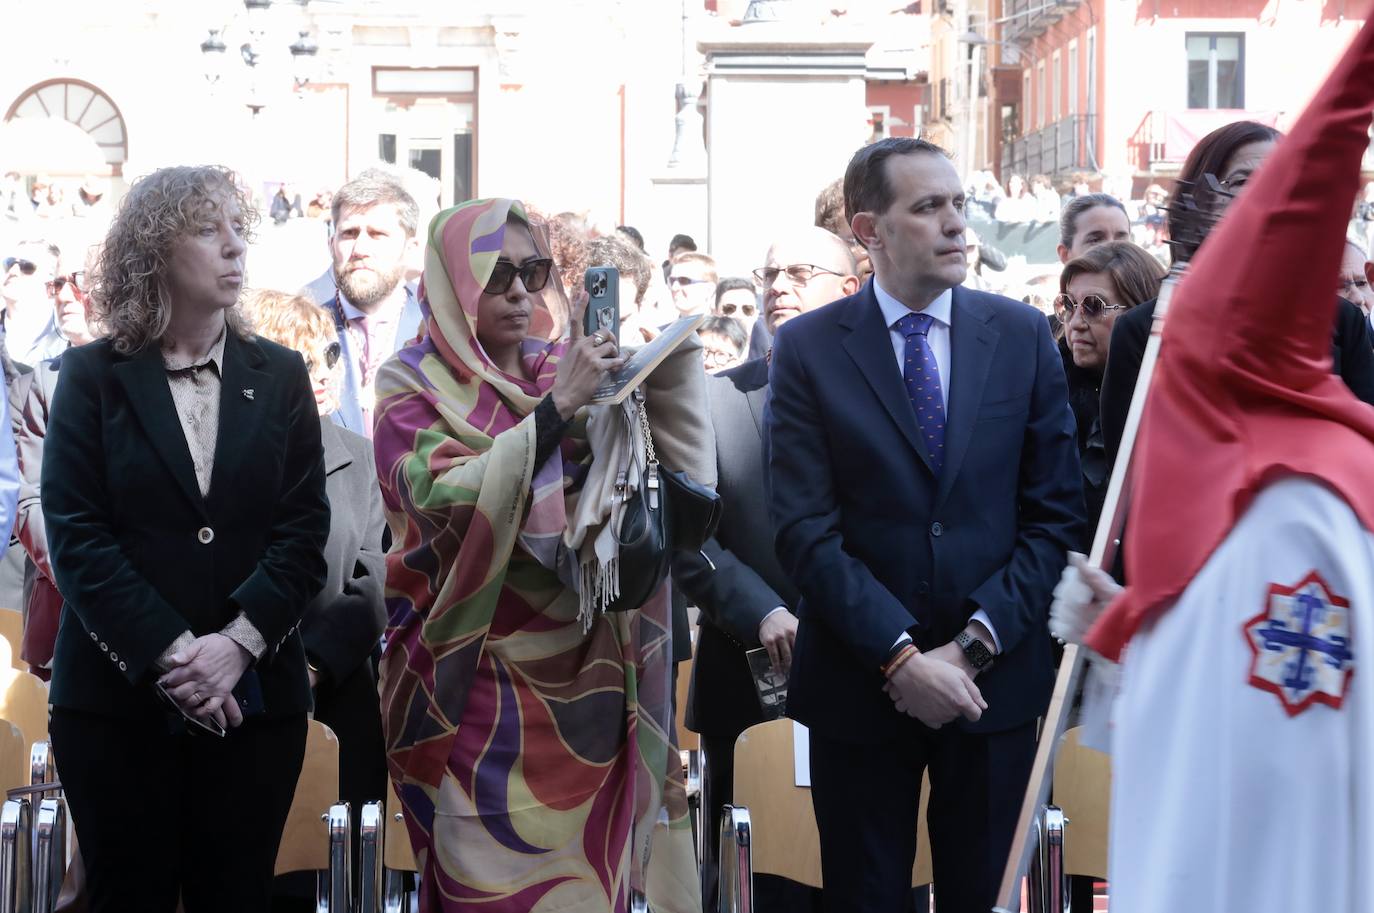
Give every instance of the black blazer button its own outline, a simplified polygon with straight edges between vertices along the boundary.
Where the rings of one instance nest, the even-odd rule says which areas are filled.
[[[935,537],[941,537],[944,531],[944,528],[941,522],[936,521],[931,524],[930,531],[931,535]]]
[[[203,527],[197,531],[197,538],[200,543],[207,545],[213,542],[215,534],[212,528],[207,527]]]

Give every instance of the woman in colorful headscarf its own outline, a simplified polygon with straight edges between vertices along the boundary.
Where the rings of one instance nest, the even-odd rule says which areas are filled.
[[[381,679],[388,758],[421,872],[422,911],[628,911],[632,892],[643,892],[657,912],[700,910],[679,757],[671,743],[669,603],[662,589],[637,611],[588,614],[586,561],[566,534],[581,521],[603,492],[589,441],[598,423],[584,409],[605,372],[622,364],[615,340],[604,334],[552,343],[559,285],[545,241],[515,200],[478,200],[441,213],[430,226],[422,295],[427,320],[420,341],[401,351],[380,371],[374,446],[394,544],[388,557],[388,627]]]

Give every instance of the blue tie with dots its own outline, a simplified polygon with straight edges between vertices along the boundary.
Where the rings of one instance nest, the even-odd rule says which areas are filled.
[[[927,446],[935,476],[939,476],[944,460],[945,413],[941,383],[936,359],[926,337],[934,319],[924,313],[910,313],[896,321],[894,326],[905,338],[903,378],[906,389],[914,409],[920,433]]]

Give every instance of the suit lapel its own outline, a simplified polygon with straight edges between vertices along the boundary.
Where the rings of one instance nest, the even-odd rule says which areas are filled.
[[[949,404],[946,427],[946,456],[936,497],[936,507],[940,505],[949,492],[968,447],[990,368],[998,333],[990,323],[994,311],[974,294],[961,287],[954,287],[953,292],[950,339],[951,354]]]
[[[181,489],[197,508],[203,512],[204,507],[189,448],[172,396],[159,346],[154,341],[128,360],[114,365],[113,372],[120,383],[153,448]]]
[[[343,430],[332,421],[322,421],[321,426],[321,433],[326,477],[351,464],[353,460],[352,455],[344,443],[342,438]]]
[[[210,492],[212,497],[228,488],[246,451],[251,447],[264,446],[257,433],[263,411],[271,400],[271,375],[258,369],[266,359],[257,344],[243,341],[230,330],[225,343],[218,432]]]
[[[848,302],[848,312],[839,323],[852,329],[842,344],[908,443],[917,452],[928,468],[932,468],[931,458],[919,436],[914,412],[898,371],[889,329],[885,324],[870,282]]]
[[[417,294],[408,287],[407,298],[398,322],[398,327],[393,351],[397,352],[413,342],[418,334],[423,318],[423,312]]]
[[[742,370],[738,385],[743,391],[757,430],[762,436],[764,426],[763,417],[768,391],[768,374],[769,366],[766,359],[760,358],[746,364],[750,369],[747,373]]]

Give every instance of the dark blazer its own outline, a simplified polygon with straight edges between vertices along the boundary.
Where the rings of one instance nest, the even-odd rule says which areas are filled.
[[[343,429],[326,417],[321,420],[326,489],[331,509],[328,539],[324,548],[327,571],[324,587],[305,609],[300,629],[308,659],[332,682],[342,682],[369,657],[378,645],[386,623],[384,600],[385,562],[382,539],[385,522],[372,445],[366,438]]]
[[[270,647],[245,676],[257,675],[267,715],[282,716],[308,711],[311,700],[299,627],[302,612],[325,581],[324,546],[329,526],[319,420],[304,362],[297,353],[262,339],[243,341],[230,332],[225,343],[218,438],[209,498],[200,495],[190,453],[171,395],[159,348],[152,344],[133,356],[120,356],[106,339],[65,353],[49,421],[42,470],[42,501],[55,580],[66,601],[55,652],[51,704],[119,717],[161,708],[147,683],[156,672],[155,661],[184,629],[198,636],[218,631],[243,611]]]
[[[789,714],[828,737],[874,743],[898,736],[916,722],[898,713],[882,688],[881,668],[904,629],[922,650],[948,643],[979,607],[987,612],[1004,652],[977,680],[989,708],[977,724],[957,724],[973,731],[994,732],[1032,720],[1046,708],[1054,673],[1047,624],[1050,595],[1083,523],[1083,503],[1075,434],[1061,360],[1042,313],[1026,305],[962,287],[953,288],[950,391],[944,467],[938,482],[932,472],[870,280],[857,294],[788,321],[775,338],[767,419],[770,502],[779,559],[800,591],[799,623],[789,687]]]
[[[780,605],[795,611],[797,592],[776,558],[766,496],[762,437],[764,407],[768,391],[768,363],[760,358],[708,378],[709,407],[716,443],[719,493],[723,503],[722,523],[716,536],[708,540],[699,553],[680,552],[674,559],[673,571],[679,587],[700,608],[698,641],[686,724],[692,731],[732,737],[763,719],[744,651],[760,646],[757,629],[765,616]]]
[[[1109,467],[1114,465],[1124,431],[1130,404],[1148,340],[1156,303],[1153,299],[1131,309],[1117,319],[1112,330],[1108,359],[1101,390],[1101,421]],[[1374,346],[1368,322],[1359,307],[1344,299],[1340,299],[1332,344],[1333,373],[1339,375],[1357,398],[1374,405]]]

